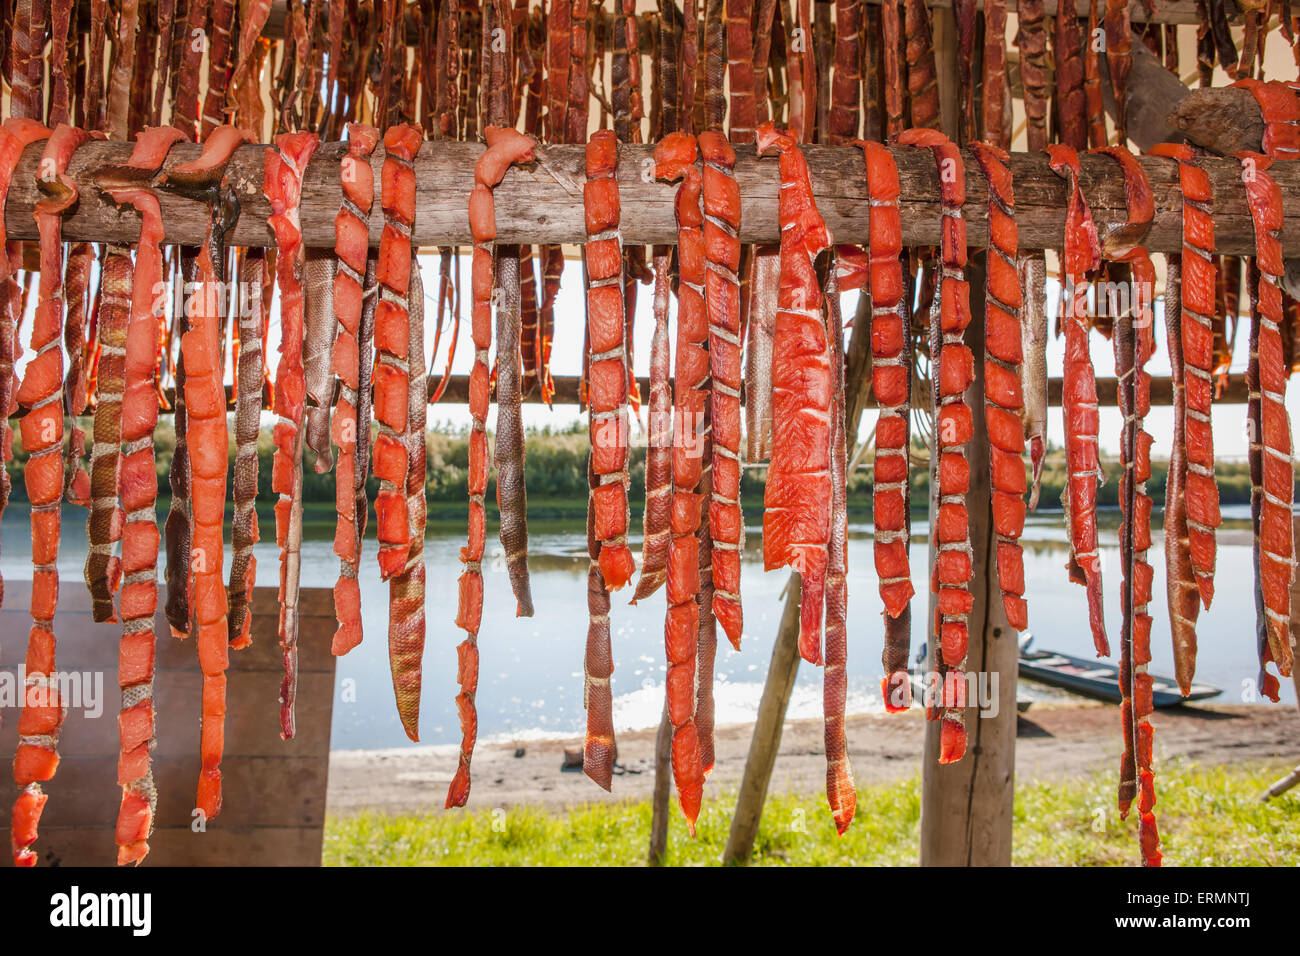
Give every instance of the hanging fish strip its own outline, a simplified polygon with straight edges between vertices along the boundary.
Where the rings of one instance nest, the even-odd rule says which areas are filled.
[[[869,228],[872,364],[872,389],[880,411],[875,434],[876,449],[873,488],[873,551],[886,628],[882,662],[885,674],[881,687],[886,709],[892,712],[910,708],[911,686],[909,673],[910,629],[892,623],[906,617],[910,625],[910,602],[914,593],[909,564],[909,455],[911,407],[911,350],[909,320],[900,255],[902,249],[898,170],[891,153],[879,143],[862,142],[871,208]]]
[[[1122,145],[1097,150],[1118,162],[1124,175],[1128,221],[1101,237],[1103,258],[1131,265],[1135,302],[1117,317],[1114,338],[1120,410],[1123,415],[1120,546],[1123,581],[1121,595],[1122,615],[1120,682],[1124,749],[1121,761],[1118,804],[1122,818],[1127,815],[1135,795],[1138,799],[1140,843],[1145,866],[1160,865],[1159,841],[1153,810],[1155,802],[1152,746],[1153,683],[1147,668],[1151,658],[1150,640],[1152,619],[1146,611],[1152,595],[1153,570],[1145,556],[1151,544],[1151,501],[1144,486],[1151,474],[1150,455],[1152,437],[1142,426],[1150,408],[1150,377],[1144,368],[1154,349],[1154,268],[1146,250],[1140,243],[1154,216],[1154,202],[1148,178],[1134,156]]]
[[[1068,183],[1068,200],[1062,270],[1066,281],[1063,296],[1065,331],[1065,359],[1063,377],[1063,399],[1069,480],[1063,496],[1071,542],[1071,580],[1086,585],[1090,627],[1098,656],[1110,655],[1102,611],[1101,565],[1097,542],[1096,498],[1098,481],[1102,478],[1098,449],[1099,415],[1094,372],[1088,345],[1087,302],[1087,275],[1100,266],[1100,246],[1091,212],[1078,185],[1079,167],[1077,152],[1065,144],[1048,146],[1050,167]]]
[[[53,778],[59,763],[57,747],[65,711],[55,673],[56,640],[53,628],[59,588],[58,560],[63,472],[61,454],[63,419],[60,397],[63,361],[59,338],[63,323],[63,250],[60,219],[78,199],[77,183],[64,173],[75,150],[90,138],[88,134],[61,123],[49,137],[39,166],[47,175],[37,179],[42,196],[36,203],[35,214],[40,240],[39,296],[31,336],[32,357],[28,362],[16,398],[19,405],[29,410],[20,423],[23,446],[29,455],[24,474],[31,519],[33,577],[31,607],[32,620],[24,663],[23,705],[18,720],[18,741],[13,764],[15,782],[20,791],[14,805],[11,826],[11,843],[16,866],[34,866],[37,859],[32,847],[46,798],[40,784]]]
[[[821,664],[824,590],[831,519],[830,434],[830,349],[814,262],[831,242],[814,200],[806,159],[792,138],[769,123],[760,127],[758,140],[760,155],[778,149],[782,186],[777,212],[782,230],[780,291],[774,335],[773,370],[773,447],[764,496],[763,546],[766,571],[789,565],[801,575],[800,655],[810,663]]]
[[[588,349],[586,375],[589,385],[590,493],[588,509],[589,566],[588,573],[589,620],[585,662],[584,706],[588,714],[583,771],[602,788],[610,790],[615,748],[610,684],[613,668],[607,591],[623,587],[630,579],[635,567],[627,542],[628,521],[628,382],[619,191],[616,175],[618,145],[613,131],[603,130],[593,134],[586,148],[586,182],[584,188],[584,210],[588,240],[584,249],[587,278],[586,305]]]
[[[474,426],[470,436],[468,489],[469,499],[468,540],[460,555],[465,568],[460,578],[456,625],[466,631],[466,637],[458,647],[458,682],[462,690],[456,699],[462,734],[459,764],[446,798],[446,807],[465,805],[470,789],[470,765],[477,735],[475,703],[479,665],[477,643],[483,608],[482,562],[485,536],[484,494],[486,490],[488,467],[485,425],[489,400],[489,374],[488,355],[492,339],[492,298],[495,285],[494,248],[496,233],[495,208],[492,191],[513,164],[533,161],[534,139],[514,130],[489,126],[485,132],[488,148],[475,164],[475,185],[469,199],[469,221],[474,240],[472,333],[475,349],[475,360],[470,382],[469,404]]]
[[[141,133],[127,167],[101,170],[96,179],[116,203],[135,207],[143,217],[133,273],[125,271],[128,311],[123,360],[123,395],[120,407],[120,439],[123,444],[120,465],[121,506],[125,513],[121,555],[122,585],[120,604],[123,624],[119,648],[118,681],[122,694],[118,780],[123,789],[116,830],[119,864],[140,861],[147,854],[156,801],[150,756],[154,738],[153,686],[155,642],[153,626],[157,605],[157,566],[159,539],[155,510],[157,491],[154,440],[159,411],[154,382],[157,333],[154,292],[164,280],[160,244],[164,233],[158,200],[151,191],[130,183],[140,174],[151,175],[182,134],[172,127],[155,127]],[[105,275],[105,305],[111,306],[109,275]]]
[[[704,216],[703,233],[707,263],[704,288],[709,327],[710,394],[709,398],[712,457],[712,489],[709,507],[709,528],[712,550],[713,611],[734,648],[739,649],[743,627],[740,557],[744,547],[744,523],[740,503],[740,391],[742,383],[740,285],[739,281],[741,209],[739,189],[734,174],[735,154],[723,133],[708,130],[697,139],[703,164],[702,195]]]
[[[1262,594],[1264,626],[1267,645],[1261,652],[1261,675],[1271,657],[1283,677],[1291,675],[1293,654],[1288,627],[1291,610],[1290,587],[1295,571],[1291,513],[1293,493],[1291,429],[1285,405],[1286,373],[1281,340],[1282,303],[1281,284],[1284,269],[1278,235],[1282,226],[1283,207],[1281,189],[1268,171],[1273,159],[1257,153],[1238,153],[1255,231],[1258,278],[1251,338],[1257,342],[1257,378],[1260,406],[1258,430],[1261,463],[1258,499],[1259,523],[1258,587]]]
[[[376,128],[358,123],[348,123],[348,152],[339,163],[343,198],[335,222],[335,254],[338,264],[334,280],[333,303],[339,331],[333,347],[332,370],[338,381],[338,399],[331,427],[332,437],[339,450],[335,471],[337,522],[333,550],[340,559],[340,573],[333,592],[338,625],[330,650],[340,656],[361,643],[363,633],[358,578],[361,542],[361,528],[355,500],[358,475],[357,443],[369,444],[369,422],[359,420],[360,360],[359,330],[363,309],[364,283],[368,249],[368,220],[374,196],[374,179],[369,160],[380,136]]]
[[[970,322],[969,287],[963,276],[966,263],[966,226],[960,210],[965,200],[965,174],[959,150],[938,131],[908,130],[898,138],[899,144],[931,149],[938,167],[943,219],[941,255],[942,267],[930,322],[931,361],[937,361],[935,418],[938,490],[938,514],[935,526],[936,556],[931,588],[937,596],[935,628],[939,643],[933,656],[935,671],[943,680],[939,763],[958,762],[965,754],[966,746],[964,674],[969,641],[968,618],[974,604],[970,584],[973,573],[973,552],[970,539],[967,497],[970,486],[970,464],[964,448],[973,436],[973,416],[963,394],[974,380],[973,352],[965,342],[965,331]]]
[[[989,183],[988,213],[990,238],[986,274],[984,360],[985,417],[990,446],[993,529],[996,536],[996,564],[1004,611],[1009,625],[1020,632],[1028,628],[1022,549],[1019,540],[1024,529],[1026,484],[1024,460],[1025,444],[1023,425],[1024,406],[1021,381],[1023,296],[1017,267],[1018,235],[1009,157],[1005,151],[984,143],[975,143],[969,148]]]
[[[18,384],[13,366],[20,352],[17,327],[26,301],[16,275],[21,265],[22,245],[8,240],[4,217],[0,215],[0,414],[4,417],[0,424],[0,518],[7,504],[11,488],[10,478],[4,464],[13,459],[13,432],[8,420],[18,409],[17,396]],[[0,129],[0,210],[4,207],[13,173],[25,147],[48,137],[49,130],[33,119],[10,118]],[[3,606],[3,578],[0,576],[0,606]],[[19,35],[15,29],[15,42]]]
[[[1189,147],[1179,144],[1163,144],[1151,150],[1151,154],[1177,159],[1183,202],[1183,250],[1180,259],[1180,361],[1184,375],[1184,425],[1176,440],[1185,456],[1184,498],[1179,507],[1184,510],[1189,551],[1188,556],[1203,606],[1208,609],[1212,600],[1216,553],[1215,529],[1222,523],[1215,472],[1211,408],[1213,384],[1213,321],[1217,272],[1214,265],[1215,229],[1211,211],[1213,198],[1208,174],[1195,163],[1195,155]],[[1177,659],[1189,682],[1195,657],[1186,662]]]
[[[655,178],[672,182],[681,179],[674,202],[678,231],[679,274],[676,354],[672,419],[670,536],[667,564],[667,608],[665,639],[669,720],[672,730],[672,767],[680,804],[692,836],[702,801],[703,769],[695,711],[700,608],[697,603],[700,579],[697,533],[702,515],[703,498],[697,490],[703,477],[703,420],[706,414],[708,369],[708,326],[704,290],[707,268],[702,228],[701,179],[696,138],[678,131],[663,138],[655,148]]]
[[[305,388],[303,361],[304,329],[303,282],[304,247],[298,215],[303,176],[318,139],[311,133],[287,133],[276,137],[276,149],[267,153],[264,191],[271,203],[270,223],[277,240],[276,277],[280,295],[281,337],[275,387],[275,414],[272,492],[278,495],[275,508],[277,546],[280,554],[279,633],[285,669],[280,698],[281,736],[288,740],[296,734],[294,714],[297,682],[298,602],[302,524],[302,465]]]

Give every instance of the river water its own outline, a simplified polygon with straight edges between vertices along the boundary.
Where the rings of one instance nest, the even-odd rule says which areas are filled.
[[[530,560],[535,617],[519,619],[492,528],[485,568],[485,605],[480,638],[479,732],[482,739],[522,739],[578,734],[585,725],[582,671],[587,621],[585,536],[540,525],[530,535]],[[1252,702],[1256,668],[1248,506],[1225,506],[1218,558],[1214,605],[1200,616],[1197,678],[1225,689],[1220,702]],[[367,541],[360,580],[366,635],[362,645],[338,662],[331,745],[335,750],[409,746],[394,710],[385,634],[388,588],[378,580],[373,539]],[[781,610],[786,573],[762,571],[760,527],[750,526],[742,576],[745,628],[741,652],[734,651],[720,633],[716,672],[717,723],[746,722],[754,717]],[[460,740],[455,707],[456,646],[464,635],[454,625],[461,536],[438,526],[428,537],[427,641],[420,726],[423,744],[446,744]],[[1037,647],[1092,657],[1084,589],[1067,581],[1065,536],[1060,511],[1030,514],[1023,539],[1030,627]],[[663,591],[634,608],[615,595],[612,617],[615,664],[613,686],[616,730],[643,728],[658,724],[664,685]],[[855,520],[849,527],[850,638],[848,672],[850,713],[878,711],[882,630],[869,522]],[[30,534],[24,504],[12,504],[3,518],[0,569],[6,579],[30,578]],[[1154,517],[1153,673],[1173,674],[1164,595],[1164,562],[1159,511]],[[1119,629],[1117,510],[1101,511],[1106,619],[1114,647]],[[328,530],[303,542],[302,585],[332,588],[338,567]],[[69,587],[80,586],[86,546],[84,512],[67,511],[59,567]],[[918,598],[914,600],[913,648],[924,641],[924,598],[927,586],[926,521],[914,519],[913,568]],[[791,717],[821,715],[820,670],[803,664],[790,703]],[[278,553],[268,527],[256,549],[263,585],[274,585]],[[332,633],[304,634],[302,640],[329,642]],[[1285,700],[1295,701],[1290,681],[1283,681]],[[1022,696],[1034,697],[1034,684],[1022,684]]]

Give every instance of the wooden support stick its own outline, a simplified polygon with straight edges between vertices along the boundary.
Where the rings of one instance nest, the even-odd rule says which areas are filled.
[[[798,640],[800,617],[801,578],[792,571],[787,587],[785,602],[753,731],[728,840],[723,857],[724,864],[743,864],[751,854],[761,821],[762,811],[780,743],[786,711],[799,666]]]
[[[1012,800],[1013,796],[1018,662],[1017,632],[1007,624],[997,583],[989,469],[989,441],[985,423],[983,362],[975,361],[976,377],[966,395],[973,414],[974,434],[966,449],[971,471],[968,505],[971,541],[974,545],[973,609],[969,618],[968,670],[986,681],[990,692],[996,682],[996,696],[982,714],[979,706],[980,681],[971,682],[966,713],[968,744],[966,756],[958,763],[938,765],[940,721],[927,723],[923,752],[920,861],[923,866],[1008,866],[1011,862]],[[984,334],[984,256],[972,257],[966,271],[971,287],[971,322],[965,336],[979,354]],[[932,634],[928,653],[931,664],[940,652]],[[927,620],[933,621],[933,600]]]
[[[498,238],[501,243],[579,243],[586,239],[581,198],[584,175],[584,146],[539,146],[539,162],[511,169],[495,192]],[[416,161],[417,209],[414,240],[418,246],[470,245],[466,206],[475,162],[484,149],[479,143],[425,142]],[[806,152],[818,205],[836,242],[861,243],[868,241],[869,204],[859,148],[808,145]],[[92,172],[105,164],[125,163],[133,144],[92,141],[76,152],[67,171],[82,189],[77,207],[62,220],[65,240],[130,243],[139,239],[139,215],[118,207],[93,185]],[[625,241],[629,244],[674,243],[673,188],[644,175],[651,160],[651,145],[623,144],[618,169]],[[1063,240],[1066,193],[1064,181],[1048,168],[1046,156],[1022,153],[1011,155],[1022,249],[1059,248]],[[927,149],[894,148],[902,189],[902,241],[905,246],[938,245],[941,225],[938,172]],[[742,243],[778,241],[777,200],[779,177],[775,158],[758,159],[751,146],[737,148],[736,176],[743,202]],[[301,219],[305,243],[311,247],[334,246],[334,219],[341,199],[338,163],[344,144],[327,142],[316,151],[304,177]],[[251,145],[237,150],[226,171],[242,212],[230,238],[233,245],[273,245],[268,203],[262,191],[266,145]],[[1214,190],[1217,251],[1231,256],[1254,253],[1253,226],[1236,159],[1202,160]],[[1175,161],[1144,156],[1141,161],[1152,183],[1157,214],[1144,243],[1152,252],[1178,252],[1182,243],[1181,198]],[[1099,227],[1128,221],[1123,176],[1109,157],[1081,156],[1081,184]],[[32,209],[40,196],[36,180],[41,145],[26,150],[13,178],[4,215],[10,239],[37,239]],[[207,204],[159,191],[167,243],[201,244],[208,226]],[[979,247],[987,241],[987,185],[973,163],[968,161],[966,216],[970,245]],[[1282,232],[1285,255],[1300,255],[1300,204],[1289,202]],[[1288,198],[1300,194],[1300,164],[1281,164],[1272,171]],[[200,147],[180,143],[169,154],[167,167],[194,159]],[[383,217],[371,216],[371,243],[378,245]],[[371,157],[377,176],[384,157],[382,147]]]
[[[649,864],[653,866],[662,865],[666,858],[670,810],[669,805],[672,791],[671,758],[671,746],[672,730],[665,693],[665,703],[656,737],[655,754],[655,772],[652,799],[652,818],[648,857]]]
[[[1260,799],[1264,802],[1281,795],[1300,783],[1300,766],[1296,766],[1292,771],[1269,786]]]

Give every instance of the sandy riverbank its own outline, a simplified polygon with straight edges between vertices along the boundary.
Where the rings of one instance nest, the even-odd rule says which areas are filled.
[[[619,767],[611,794],[604,793],[579,771],[561,772],[565,748],[581,747],[579,738],[480,744],[475,755],[471,807],[501,807],[519,804],[559,807],[574,804],[649,797],[653,784],[654,730],[622,733],[619,737]],[[1208,764],[1270,759],[1300,763],[1300,718],[1294,708],[1282,706],[1190,706],[1157,712],[1155,719],[1157,760],[1183,759]],[[457,758],[455,745],[374,751],[339,751],[331,755],[328,812],[341,815],[363,809],[408,812],[440,809]],[[1019,719],[1016,776],[1021,780],[1060,778],[1118,766],[1119,716],[1115,706],[1084,704],[1037,704]],[[924,733],[924,718],[918,710],[904,715],[865,715],[848,718],[847,732],[855,774],[861,784],[888,782],[917,772]],[[807,792],[823,789],[825,770],[821,722],[817,720],[787,721],[772,781],[772,792]],[[708,787],[734,789],[739,782],[753,727],[739,724],[719,727],[716,736],[717,765]]]

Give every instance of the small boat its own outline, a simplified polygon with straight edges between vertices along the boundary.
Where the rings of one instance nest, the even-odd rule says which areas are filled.
[[[1019,673],[1020,678],[1059,688],[1090,698],[1115,703],[1121,702],[1118,666],[1105,660],[1083,658],[1052,651],[1031,649],[1032,633],[1025,632],[1020,639]],[[1221,688],[1198,682],[1193,683],[1190,693],[1184,698],[1175,679],[1153,674],[1153,705],[1158,708],[1176,706],[1182,703],[1216,697],[1222,693]]]

